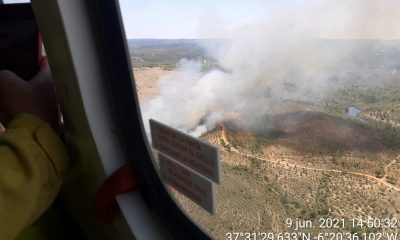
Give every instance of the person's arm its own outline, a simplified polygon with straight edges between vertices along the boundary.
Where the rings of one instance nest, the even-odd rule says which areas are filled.
[[[56,196],[60,188],[63,176],[68,168],[68,156],[65,147],[53,129],[57,126],[59,118],[58,105],[51,79],[50,73],[46,60],[42,65],[37,76],[27,82],[24,81],[14,74],[7,71],[0,71],[0,112],[5,113],[13,119],[8,126],[0,131],[0,239],[13,239],[22,231],[42,215],[50,205]]]
[[[62,178],[68,167],[68,156],[63,144],[49,125],[38,118],[31,115],[18,115],[7,127],[7,131],[0,136],[0,239],[13,239],[23,230],[43,214],[55,198],[58,192],[62,182]]]

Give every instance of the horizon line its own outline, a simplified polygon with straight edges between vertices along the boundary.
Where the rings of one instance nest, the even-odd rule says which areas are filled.
[[[127,40],[232,40],[235,38],[127,38]],[[400,38],[389,38],[385,39],[371,38],[317,38],[315,39],[326,40],[360,40],[383,41],[400,41]]]
[[[185,37],[181,38],[149,38],[145,37],[147,38],[126,38],[129,40],[207,40],[224,39],[234,39],[232,38],[183,38]]]

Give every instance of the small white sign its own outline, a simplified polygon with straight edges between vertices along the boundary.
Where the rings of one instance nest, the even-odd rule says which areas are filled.
[[[160,173],[162,179],[173,187],[180,192],[200,206],[213,215],[215,212],[215,201],[214,186],[212,182],[193,171],[176,161],[161,153],[158,154],[159,157]]]
[[[165,125],[150,118],[150,125],[152,140],[152,144],[153,148],[165,154],[204,176],[209,179],[217,183],[220,183],[220,174],[219,172],[220,166],[218,149],[214,146],[208,143],[172,128]]]

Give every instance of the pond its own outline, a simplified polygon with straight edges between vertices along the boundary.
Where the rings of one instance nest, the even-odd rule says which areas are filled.
[[[357,117],[357,116],[361,111],[361,110],[355,107],[351,106],[349,106],[346,110],[347,115],[351,117]]]

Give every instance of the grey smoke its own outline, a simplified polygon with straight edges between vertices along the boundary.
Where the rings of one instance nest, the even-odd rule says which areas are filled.
[[[385,45],[387,40],[400,39],[400,1],[392,0],[345,0],[299,1],[281,1],[272,5],[265,3],[266,16],[264,21],[250,23],[228,30],[222,26],[212,26],[212,32],[207,32],[207,26],[199,26],[204,37],[214,36],[218,31],[226,33],[229,39],[215,44],[208,44],[202,40],[201,45],[209,55],[218,60],[222,69],[202,72],[202,62],[182,60],[176,70],[178,72],[164,77],[159,80],[160,95],[142,106],[143,119],[147,128],[150,117],[169,125],[197,136],[215,127],[218,122],[230,117],[238,116],[246,122],[256,122],[249,120],[271,110],[277,102],[291,100],[314,101],[322,99],[340,87],[353,82],[360,82],[364,84],[380,84],[379,79],[385,79],[387,74],[373,69],[365,59],[375,57],[364,53],[375,53]],[[392,67],[400,66],[397,61]]]

